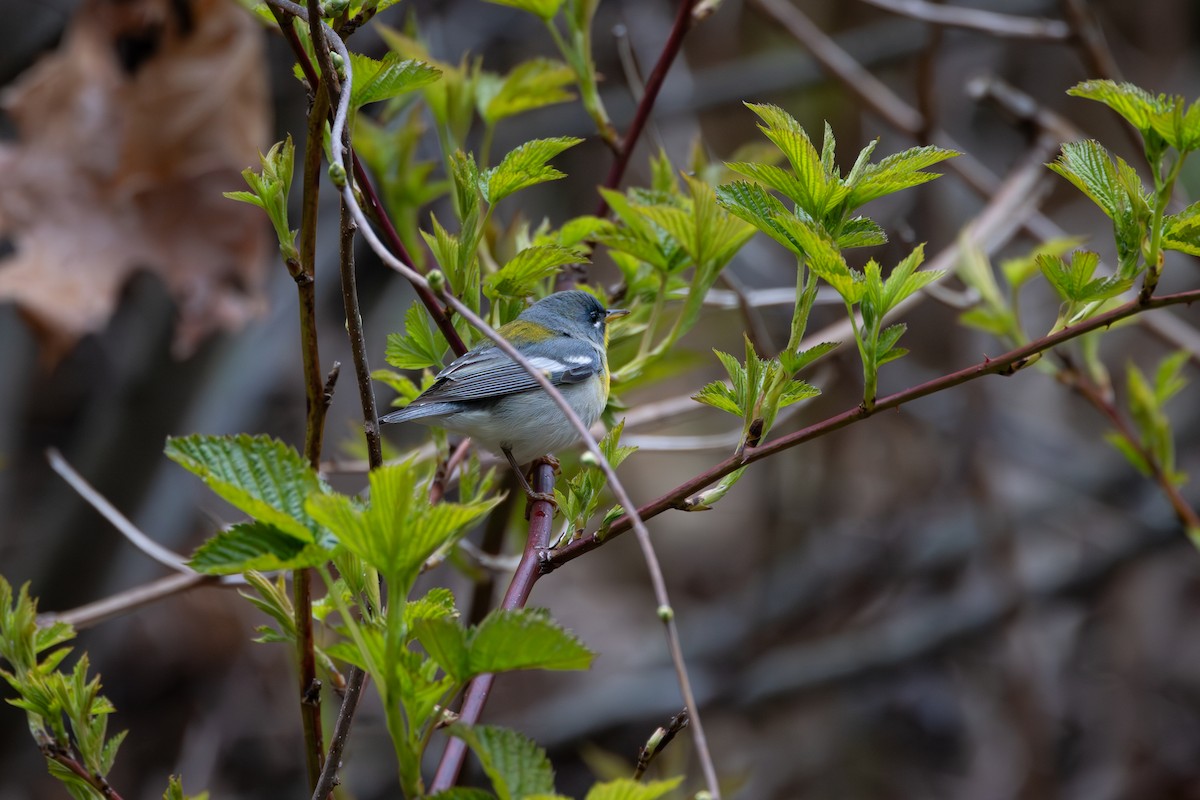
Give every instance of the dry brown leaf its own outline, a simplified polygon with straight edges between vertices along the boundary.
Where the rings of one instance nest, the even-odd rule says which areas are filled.
[[[16,252],[0,261],[0,300],[13,299],[40,336],[44,360],[54,364],[82,336],[102,329],[114,310],[122,286],[135,270],[148,269],[162,278],[180,307],[173,349],[184,356],[209,332],[238,327],[261,310],[266,230],[260,211],[222,198],[221,192],[243,188],[240,170],[253,165],[268,133],[269,115],[261,30],[233,0],[85,0],[69,27],[62,47],[25,73],[2,100],[18,129],[19,141],[0,150],[0,233],[10,236]]]

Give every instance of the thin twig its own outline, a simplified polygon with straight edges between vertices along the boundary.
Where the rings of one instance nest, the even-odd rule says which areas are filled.
[[[894,409],[913,401],[987,375],[1011,375],[1029,358],[1092,331],[1107,327],[1121,320],[1152,309],[1200,301],[1200,289],[1153,297],[1146,301],[1136,299],[1075,325],[1036,340],[993,359],[987,358],[981,362],[880,399],[871,410],[858,406],[789,434],[783,435],[757,447],[747,447],[740,456],[735,455],[683,483],[638,509],[638,516],[647,519],[674,508],[689,496],[709,486],[737,469],[809,441],[826,435],[884,411]],[[594,549],[632,527],[631,520],[621,517],[601,536],[597,534],[583,537],[551,552],[545,563],[547,568],[556,568]]]
[[[46,758],[54,761],[78,777],[99,794],[105,800],[123,800],[120,796],[102,776],[93,774],[71,754],[53,742],[48,742],[41,745],[41,750]]]
[[[694,20],[692,12],[698,0],[680,0],[675,19],[659,57],[645,84],[643,92],[628,130],[621,140],[619,150],[603,184],[605,188],[616,189],[621,182],[639,138],[673,62],[681,49],[684,37]],[[602,217],[608,214],[608,204],[602,198],[597,208],[596,215]]]
[[[38,616],[38,626],[44,626],[58,622],[65,622],[77,629],[85,629],[122,615],[170,596],[204,586],[236,586],[240,584],[225,577],[208,575],[193,572],[175,574],[120,592],[109,597],[62,612],[46,612]]]
[[[1030,18],[978,9],[930,3],[923,0],[861,0],[869,5],[903,16],[940,26],[979,31],[996,37],[1026,39],[1059,42],[1068,40],[1073,35],[1070,27],[1061,20]]]
[[[810,51],[821,67],[838,79],[853,94],[897,128],[915,137],[925,128],[925,121],[918,112],[901,99],[822,31],[799,9],[785,0],[753,0],[755,4]]]
[[[357,666],[350,671],[342,701],[330,740],[329,750],[312,796],[313,800],[323,800],[330,796],[338,780],[338,773],[356,710],[368,677],[365,671]]]
[[[525,607],[534,584],[543,573],[539,566],[548,546],[554,512],[552,504],[544,500],[536,500],[531,505],[527,541],[518,566],[511,579],[500,607],[506,611]],[[452,738],[447,743],[430,788],[431,794],[448,789],[455,784],[465,759],[466,744],[462,739]],[[459,721],[469,725],[478,723],[494,682],[495,674],[483,674],[472,680],[465,693],[458,717]],[[554,469],[549,464],[539,463],[535,470],[535,490],[551,496],[554,488]]]
[[[70,465],[56,448],[47,448],[46,453],[47,460],[54,471],[61,477],[90,505],[121,533],[136,548],[155,561],[177,572],[185,574],[196,574],[188,565],[184,557],[160,545],[140,530],[97,491]]]

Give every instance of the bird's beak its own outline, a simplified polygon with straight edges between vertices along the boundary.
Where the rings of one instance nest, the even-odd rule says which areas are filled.
[[[627,316],[630,314],[630,310],[620,309],[608,309],[606,312],[606,321],[611,321],[611,320]]]

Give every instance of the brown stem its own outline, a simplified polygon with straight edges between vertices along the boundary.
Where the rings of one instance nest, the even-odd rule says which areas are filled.
[[[493,557],[500,553],[514,505],[520,492],[515,478],[509,470],[507,489],[503,500],[493,509],[485,525],[480,545],[481,552]],[[491,609],[496,577],[494,570],[484,569],[482,577],[473,584],[471,600],[468,605],[467,622],[470,625],[478,624]]]
[[[352,164],[355,182],[367,203],[367,208],[382,230],[389,246],[405,263],[412,264],[412,260],[382,204],[368,174],[356,153],[351,150]],[[319,82],[319,77],[301,42],[294,32],[290,21],[294,13],[307,19],[307,13],[299,14],[303,9],[287,7],[278,2],[267,2],[268,6],[276,17],[281,30],[310,86],[315,90]],[[461,355],[468,349],[451,322],[444,307],[438,303],[432,292],[423,284],[412,282],[413,288],[456,355]]]
[[[361,668],[355,667],[349,673],[345,692],[331,736],[329,750],[324,766],[312,794],[312,800],[324,800],[331,795],[333,789],[337,782],[337,775],[341,765],[341,760],[361,694],[366,684],[367,674]]]
[[[554,512],[553,504],[544,500],[538,500],[532,503],[527,541],[524,551],[501,604],[502,609],[515,610],[525,606],[534,585],[542,573],[541,563],[547,551]],[[457,780],[465,759],[466,745],[462,739],[453,738],[447,743],[429,792],[436,793],[450,788]],[[459,721],[468,725],[478,723],[496,677],[492,674],[484,674],[475,678],[467,688],[459,714]],[[552,496],[554,488],[554,470],[549,464],[539,463],[535,471],[535,491]]]
[[[707,487],[741,467],[841,429],[882,412],[987,375],[997,374],[1012,375],[1031,357],[1092,331],[1107,327],[1118,321],[1150,309],[1200,301],[1200,289],[1153,297],[1145,302],[1136,299],[1100,315],[1036,340],[993,359],[987,358],[982,362],[879,399],[871,410],[858,406],[792,433],[774,439],[759,447],[746,448],[741,455],[732,456],[638,509],[638,515],[644,520],[678,506],[691,495]],[[556,568],[594,549],[632,527],[628,517],[621,517],[602,535],[598,532],[575,541],[551,552],[543,565],[549,569]]]
[[[401,260],[410,265],[414,263],[390,218],[387,214],[369,177],[357,154],[352,152],[355,180],[366,202],[367,209],[383,231],[385,241]],[[412,283],[414,289],[456,355],[463,355],[468,348],[453,325],[444,307],[438,301],[432,292],[424,285]]]
[[[74,774],[89,785],[106,800],[122,800],[121,796],[111,787],[103,776],[92,774],[75,758],[68,752],[53,742],[42,743],[41,750],[46,758],[57,763]]]
[[[627,168],[631,157],[664,82],[665,78],[682,46],[683,40],[693,21],[692,12],[698,0],[680,0],[674,23],[657,61],[645,84],[644,91],[628,130],[622,139],[615,159],[603,184],[605,188],[614,189],[618,187]],[[595,215],[602,217],[608,213],[608,204],[602,197]]]
[[[1141,444],[1141,439],[1114,405],[1104,397],[1094,384],[1073,367],[1067,367],[1059,373],[1060,379],[1079,394],[1108,419],[1113,426],[1135,449],[1144,462],[1149,467],[1153,478],[1171,505],[1181,523],[1190,531],[1200,530],[1200,516],[1182,495],[1174,481],[1167,475],[1163,464],[1147,449]]]

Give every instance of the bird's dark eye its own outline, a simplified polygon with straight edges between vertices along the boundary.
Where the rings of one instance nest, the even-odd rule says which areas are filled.
[[[593,310],[590,315],[591,321],[594,323],[598,322],[604,319],[606,315],[603,311],[599,310]]]

